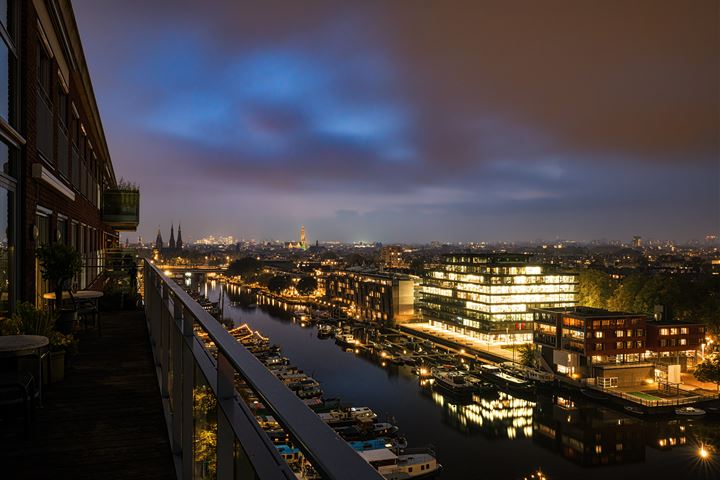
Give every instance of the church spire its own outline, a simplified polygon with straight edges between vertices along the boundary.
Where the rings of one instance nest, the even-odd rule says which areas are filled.
[[[158,229],[155,246],[157,250],[162,250],[163,246],[163,242],[160,228],[158,225]]]
[[[171,249],[175,249],[176,247],[176,245],[174,233],[174,224],[171,224],[171,229],[169,243],[169,248]]]
[[[176,248],[178,249],[182,249],[183,247],[183,243],[181,229],[181,223],[179,223],[178,230],[177,238],[176,243]]]

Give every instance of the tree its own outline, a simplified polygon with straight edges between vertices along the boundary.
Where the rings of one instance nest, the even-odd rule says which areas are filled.
[[[523,365],[530,367],[535,367],[535,345],[527,343],[522,345],[518,348],[519,362]]]
[[[291,279],[287,276],[283,275],[276,275],[269,280],[268,285],[268,289],[272,292],[278,294],[289,287],[290,287],[291,283]]]
[[[261,261],[256,258],[247,256],[234,261],[229,265],[227,271],[229,275],[246,277],[251,277],[261,271],[263,265]]]
[[[622,281],[621,285],[617,288],[608,302],[608,309],[616,311],[623,311],[635,313],[637,310],[636,298],[647,281],[647,277],[635,274],[627,277]]]
[[[704,361],[696,366],[694,373],[694,375],[698,381],[715,383],[720,392],[720,354],[714,353],[705,357]]]
[[[615,289],[615,284],[608,274],[599,270],[589,269],[580,271],[579,278],[578,304],[582,306],[587,306],[597,308],[607,308],[609,299],[612,297]]]
[[[415,257],[409,262],[409,267],[413,274],[421,276],[425,273],[425,259],[422,257]]]
[[[299,293],[306,296],[314,293],[318,285],[317,281],[314,277],[310,276],[305,276],[300,279],[296,287]]]

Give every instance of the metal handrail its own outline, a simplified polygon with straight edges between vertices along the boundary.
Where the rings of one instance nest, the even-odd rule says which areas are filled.
[[[231,383],[235,372],[249,385],[277,421],[291,436],[294,442],[323,478],[350,480],[377,480],[383,477],[327,425],[286,386],[279,380],[249,351],[227,332],[225,328],[176,283],[166,277],[156,266],[144,260],[144,279],[146,298],[146,312],[149,317],[166,315],[183,334],[196,365],[206,372],[208,359],[212,358],[209,352],[193,334],[193,326],[197,325],[206,332],[217,348],[217,360],[214,364],[216,379],[205,373],[208,383],[218,400],[218,418],[221,411],[228,420],[234,433],[233,440],[248,437],[248,426],[237,421],[238,415],[248,416],[248,408],[243,404],[240,410],[231,407],[238,395]],[[269,440],[252,416],[256,433],[252,442],[268,445]],[[223,438],[218,431],[218,479],[226,470],[220,466],[220,451],[227,451],[228,446],[221,444]],[[251,461],[265,461],[265,468],[257,468],[258,473],[272,471],[267,467],[268,459],[254,456]],[[287,467],[271,443],[273,457]],[[229,402],[227,392],[222,391],[229,386],[233,391],[233,402]],[[161,332],[158,338],[160,342],[167,341],[167,333]],[[161,351],[155,360],[161,363],[166,355]],[[149,324],[159,319],[148,318]],[[153,326],[149,331],[153,338]],[[159,309],[156,300],[161,300]],[[170,299],[174,305],[171,311]]]

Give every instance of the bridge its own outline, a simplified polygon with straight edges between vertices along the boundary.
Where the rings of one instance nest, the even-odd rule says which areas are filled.
[[[222,273],[227,270],[227,266],[219,266],[197,265],[155,265],[158,269],[164,272],[181,273]]]

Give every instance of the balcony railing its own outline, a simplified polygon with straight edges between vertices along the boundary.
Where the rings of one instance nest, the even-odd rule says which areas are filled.
[[[146,315],[172,449],[175,455],[178,478],[220,478],[297,479],[236,389],[238,382],[251,389],[321,478],[350,480],[381,479],[380,474],[365,461],[290,390],[275,377],[263,364],[179,286],[148,261],[143,262],[143,285]],[[202,331],[212,343],[212,349],[195,334]]]
[[[117,230],[130,231],[135,231],[139,222],[139,213],[140,193],[137,191],[113,190],[107,190],[103,192],[102,207],[102,213],[103,221]]]

